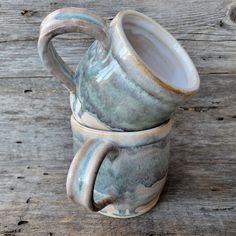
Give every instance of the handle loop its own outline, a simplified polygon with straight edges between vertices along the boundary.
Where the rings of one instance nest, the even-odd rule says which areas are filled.
[[[41,24],[40,29],[40,34],[38,42],[38,51],[41,59],[46,68],[55,76],[59,78],[64,85],[70,92],[75,93],[75,85],[73,80],[74,76],[74,73],[58,54],[55,49],[53,45],[50,41],[56,36],[61,34],[74,32],[83,33],[87,34],[100,41],[105,49],[109,51],[111,44],[109,31],[105,23],[101,18],[90,12],[86,9],[69,7],[71,8],[65,8],[59,9],[53,12],[46,17]]]
[[[102,163],[108,153],[118,149],[112,143],[99,141],[100,140],[87,140],[82,146],[76,154],[72,162],[68,172],[66,185],[67,191],[67,195],[75,202],[80,204],[84,206],[88,209],[92,211],[99,211],[108,205],[114,202],[115,200],[113,196],[108,196],[103,198],[96,203],[93,195],[97,174]]]

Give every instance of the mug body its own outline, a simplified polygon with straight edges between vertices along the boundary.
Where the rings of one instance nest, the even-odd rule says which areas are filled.
[[[151,130],[136,132],[107,132],[89,129],[81,125],[72,118],[71,122],[73,134],[74,148],[74,153],[78,152],[82,145],[89,139],[93,139],[112,142],[117,148],[117,150],[109,153],[103,161],[99,169],[93,191],[95,202],[109,195],[113,196],[114,202],[108,205],[99,212],[112,217],[126,218],[133,217],[144,213],[150,210],[157,202],[164,186],[167,176],[169,157],[169,134],[171,125],[169,121],[160,127]],[[86,179],[86,176],[79,177]],[[78,186],[73,187],[78,189]]]
[[[107,55],[105,50],[102,47],[99,41],[95,41],[88,50],[77,70],[75,81],[77,85],[75,94],[71,93],[71,107],[76,120],[89,127],[102,130],[125,131],[137,131],[152,128],[165,121],[175,109],[177,105],[176,100],[171,104],[168,107],[162,104],[160,100],[147,92],[139,85],[136,82],[122,67],[111,52]]]
[[[195,67],[187,54],[180,44],[164,29],[157,23],[143,14],[133,11],[125,11],[119,13],[112,21],[110,25],[110,30],[112,45],[109,51],[105,50],[99,41],[95,41],[86,54],[77,70],[74,80],[77,85],[76,93],[71,95],[71,105],[75,118],[81,123],[89,127],[104,130],[137,131],[152,128],[166,121],[181,103],[182,103],[199,88],[199,77]]]

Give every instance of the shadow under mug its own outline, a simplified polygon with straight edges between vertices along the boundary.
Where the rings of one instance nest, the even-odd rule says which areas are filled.
[[[200,81],[197,71],[189,56],[178,42],[163,28],[157,22],[138,12],[129,10],[119,12],[109,25],[99,17],[85,9],[75,8],[64,8],[55,11],[48,15],[41,24],[38,46],[39,54],[43,63],[52,74],[59,78],[71,93],[71,106],[74,117],[81,123],[89,127],[104,130],[135,131],[153,128],[168,120],[177,107],[198,90]],[[71,32],[82,32],[97,39],[90,47],[83,58],[75,73],[70,69],[56,52],[50,40],[55,36]]]
[[[158,127],[144,131],[130,132],[117,132],[96,130],[84,126],[77,122],[72,115],[71,123],[73,134],[73,140],[75,156],[70,166],[67,178],[67,194],[73,201],[82,205],[92,211],[98,211],[103,214],[112,217],[125,218],[134,217],[143,214],[151,209],[157,202],[164,186],[167,176],[169,157],[169,133],[171,129],[171,122],[170,120]]]

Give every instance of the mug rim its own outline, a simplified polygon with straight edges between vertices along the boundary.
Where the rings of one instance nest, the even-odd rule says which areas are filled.
[[[129,52],[130,58],[140,71],[152,84],[161,86],[164,89],[181,95],[190,96],[195,93],[199,89],[200,85],[200,80],[199,75],[195,66],[190,57],[186,51],[178,41],[165,29],[161,25],[151,18],[137,11],[131,10],[123,10],[125,11],[120,11],[114,19],[117,28],[119,32],[120,38],[122,39],[122,43],[127,48],[125,49]],[[173,44],[177,45],[180,52],[180,58],[184,58],[186,62],[190,67],[192,74],[191,78],[194,78],[194,85],[190,88],[184,88],[178,87],[165,81],[160,79],[156,74],[141,58],[131,44],[128,39],[124,30],[123,21],[124,17],[128,16],[133,15],[137,16],[152,24],[156,27],[161,31],[162,35],[160,36],[168,38]],[[187,77],[191,77],[188,74]]]
[[[120,146],[122,147],[133,146],[145,145],[156,142],[157,141],[165,137],[170,133],[172,125],[172,119],[170,119],[158,126],[150,129],[137,131],[129,131],[131,132],[124,131],[120,131],[100,130],[91,128],[84,125],[80,123],[75,119],[74,115],[71,115],[71,126],[73,131],[76,131],[80,133],[85,139],[99,139],[101,140],[114,142]]]

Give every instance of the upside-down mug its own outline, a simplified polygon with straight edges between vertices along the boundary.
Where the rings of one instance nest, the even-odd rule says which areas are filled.
[[[77,121],[89,127],[104,130],[137,131],[155,127],[169,119],[171,115],[181,103],[198,90],[200,81],[197,71],[190,58],[182,47],[169,33],[153,20],[139,12],[128,10],[119,12],[109,25],[99,17],[85,9],[75,8],[64,8],[55,11],[48,15],[41,24],[40,35],[38,43],[38,49],[42,61],[49,71],[61,80],[71,93],[70,101],[73,114]],[[55,36],[71,32],[82,32],[97,39],[90,47],[83,58],[75,73],[70,69],[56,52],[50,40]]]
[[[73,201],[82,205],[92,211],[100,211],[100,213],[113,217],[126,218],[138,216],[150,210],[157,202],[164,186],[167,177],[169,153],[169,134],[171,127],[171,121],[168,121],[157,127],[152,129],[142,131],[130,132],[120,132],[97,130],[81,125],[72,115],[71,123],[73,134],[73,140],[75,156],[70,166],[67,178],[67,194]]]

